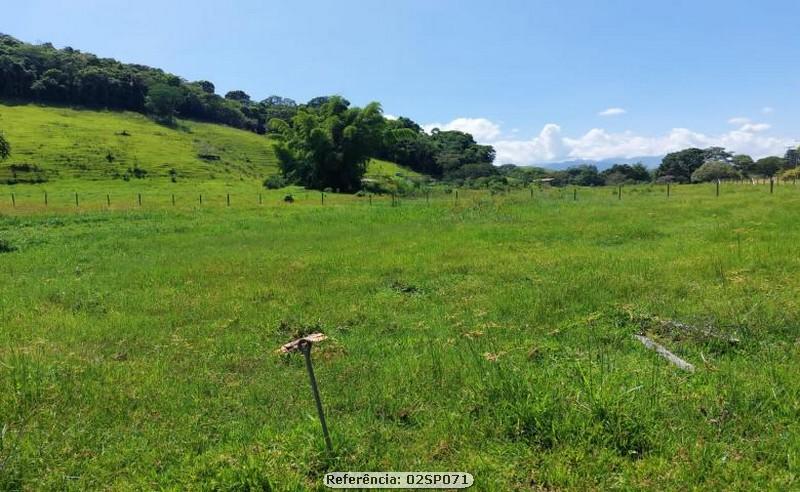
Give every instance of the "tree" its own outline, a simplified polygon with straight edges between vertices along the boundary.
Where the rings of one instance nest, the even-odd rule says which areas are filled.
[[[297,105],[296,101],[290,98],[286,98],[281,96],[273,95],[268,97],[261,101],[261,104],[268,106],[275,106],[296,107]]]
[[[62,71],[58,69],[52,68],[44,72],[41,77],[31,85],[31,90],[35,93],[37,98],[44,100],[55,101],[63,100],[65,95],[69,89],[66,77]]]
[[[568,183],[580,186],[598,186],[604,184],[604,180],[600,175],[596,166],[583,164],[585,165],[573,166],[566,170],[567,179]]]
[[[451,179],[473,179],[485,177],[490,177],[498,175],[499,173],[497,168],[491,164],[483,163],[470,163],[459,167],[451,171],[448,177]]]
[[[273,95],[261,101],[255,109],[260,119],[264,121],[266,131],[270,133],[273,129],[269,127],[269,122],[276,118],[285,121],[290,121],[297,113],[298,105],[293,99],[281,97],[282,96]]]
[[[450,174],[457,174],[458,168],[468,164],[492,164],[495,157],[495,151],[492,146],[480,145],[476,143],[472,135],[459,131],[442,131],[436,128],[431,131],[431,140],[435,148],[435,160],[446,177]]]
[[[159,119],[167,123],[174,123],[174,118],[177,110],[183,100],[183,93],[180,88],[165,84],[159,84],[151,87],[148,93],[146,101],[146,107],[149,112],[153,114]]]
[[[738,154],[732,157],[732,164],[735,169],[739,172],[744,175],[748,175],[754,172],[754,166],[755,162],[749,155],[743,154]]]
[[[363,108],[349,107],[349,103],[341,97],[332,96],[316,110],[302,107],[290,122],[272,120],[269,125],[277,131],[279,138],[275,148],[282,174],[290,181],[312,188],[322,189],[328,187],[352,192],[359,190],[369,157],[379,146],[385,123],[380,105],[374,101]]]
[[[689,148],[676,152],[670,153],[665,156],[656,172],[657,177],[669,177],[675,181],[686,182],[690,181],[692,173],[702,165],[707,160],[707,152],[698,148]]]
[[[641,163],[637,163],[633,165],[627,164],[616,164],[602,172],[601,175],[606,184],[613,185],[625,183],[645,183],[651,181],[651,175],[649,170]]]
[[[8,141],[0,130],[0,161],[6,159],[10,156],[11,152],[11,147]]]
[[[796,148],[791,148],[787,149],[784,158],[786,162],[786,167],[792,169],[797,168],[800,163],[800,147]]]
[[[771,177],[775,176],[776,174],[786,166],[786,162],[783,158],[775,156],[768,156],[770,157],[765,157],[756,161],[754,166],[755,172],[761,175]]]
[[[739,174],[734,168],[734,167],[726,162],[718,160],[713,160],[704,163],[692,173],[691,180],[694,182],[703,182],[714,181],[722,179],[738,178]]]
[[[432,141],[430,136],[426,134],[420,126],[408,118],[401,117],[395,120],[386,120],[383,138],[377,156],[425,174],[438,177],[443,173],[436,160],[436,147]]]
[[[203,80],[199,81],[193,83],[202,89],[202,91],[208,94],[214,94],[215,92],[215,86],[212,82]]]
[[[727,162],[732,159],[732,154],[724,149],[723,147],[708,147],[710,148],[704,149],[706,161],[718,161]]]
[[[225,99],[233,100],[242,103],[250,103],[251,99],[249,95],[245,92],[241,90],[235,90],[225,93]]]
[[[345,104],[349,106],[350,102],[346,99],[340,96],[319,96],[314,98],[313,98],[306,103],[306,106],[313,109],[318,109],[320,108],[334,97],[337,97],[342,100]]]

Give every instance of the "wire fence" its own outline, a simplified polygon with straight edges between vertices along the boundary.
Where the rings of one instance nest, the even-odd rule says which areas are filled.
[[[711,186],[711,195],[718,197],[731,187],[763,190],[773,195],[779,187],[797,187],[797,180],[786,181],[761,179],[757,180],[719,180],[710,184],[673,184],[622,185],[597,187],[554,187],[550,186],[508,187],[504,189],[482,189],[434,187],[425,189],[416,189],[407,193],[370,193],[344,194],[323,192],[312,190],[268,190],[256,192],[185,191],[168,192],[156,191],[77,191],[19,190],[12,187],[0,196],[0,213],[48,211],[158,209],[178,208],[193,209],[212,207],[235,208],[286,205],[306,205],[325,206],[348,205],[379,206],[400,206],[405,203],[423,204],[440,203],[458,204],[481,199],[504,197],[569,200],[576,201],[589,198],[622,200],[636,196],[662,195],[667,198],[675,198],[678,189],[689,187],[700,189],[704,186]]]

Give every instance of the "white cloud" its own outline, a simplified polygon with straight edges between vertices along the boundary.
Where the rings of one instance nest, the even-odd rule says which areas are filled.
[[[445,124],[437,123],[422,125],[423,129],[428,133],[435,128],[445,131],[456,130],[469,133],[478,141],[490,141],[495,139],[500,136],[501,131],[499,125],[484,118],[468,118],[462,117]]]
[[[599,116],[612,116],[621,115],[626,113],[626,110],[622,108],[618,107],[610,107],[598,113]]]
[[[392,114],[386,113],[384,113],[383,117],[389,120],[397,120],[398,118],[398,116]]]
[[[504,140],[492,142],[497,154],[495,162],[500,163],[531,164],[531,163],[561,160],[569,151],[564,144],[564,139],[561,134],[561,129],[558,125],[550,123],[543,127],[539,135],[530,140]]]
[[[741,126],[739,131],[748,132],[761,132],[770,129],[772,125],[765,123],[749,123]]]
[[[740,126],[739,131],[743,132],[754,133],[762,132],[767,130],[771,128],[771,125],[766,123],[755,123],[749,118],[740,116],[738,117],[729,118],[728,123],[730,124]]]
[[[765,131],[770,129],[770,125],[765,123],[755,123],[743,116],[728,120],[733,124],[740,125],[737,129],[714,135],[705,134],[685,128],[674,128],[665,134],[656,136],[640,135],[630,131],[613,133],[601,128],[594,128],[576,138],[564,135],[561,127],[554,123],[547,123],[538,134],[528,139],[519,138],[514,130],[504,136],[499,124],[484,118],[458,118],[446,124],[437,123],[422,126],[428,132],[434,128],[465,131],[472,134],[479,143],[494,145],[496,152],[496,164],[512,163],[522,165],[584,159],[595,160],[662,155],[690,147],[706,148],[713,146],[721,146],[732,152],[748,154],[755,158],[771,155],[781,155],[792,140],[766,135]]]
[[[764,135],[759,133],[765,129],[763,125],[746,125],[741,128],[718,135],[708,135],[685,128],[675,128],[661,136],[641,136],[632,132],[610,133],[603,129],[595,128],[576,138],[562,136],[560,127],[553,124],[547,124],[539,135],[530,140],[524,141],[503,140],[492,143],[497,151],[497,163],[530,164],[552,162],[563,160],[582,159],[598,160],[612,158],[626,158],[662,155],[689,147],[705,148],[712,146],[721,146],[734,152],[750,154],[755,158],[782,153],[789,140]]]
[[[769,106],[766,106],[762,108],[761,112],[764,114],[769,114],[774,112],[774,108]]]

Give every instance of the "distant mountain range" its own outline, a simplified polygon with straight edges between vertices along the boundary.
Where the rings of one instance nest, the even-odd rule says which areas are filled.
[[[535,166],[556,170],[561,170],[580,165],[595,165],[600,171],[609,168],[615,164],[634,164],[640,162],[650,169],[657,168],[660,164],[663,156],[639,156],[641,157],[623,158],[614,158],[599,160],[589,160],[587,159],[535,164]]]

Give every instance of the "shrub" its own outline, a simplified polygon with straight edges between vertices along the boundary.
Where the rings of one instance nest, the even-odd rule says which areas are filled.
[[[132,176],[138,179],[142,179],[146,177],[148,173],[148,171],[137,166],[133,168],[128,168],[127,173],[128,177]]]
[[[285,187],[287,184],[286,179],[279,175],[273,175],[266,178],[263,183],[263,186],[268,189],[279,189]]]
[[[13,252],[17,250],[17,248],[11,244],[11,243],[4,239],[0,239],[0,253],[8,253]]]
[[[288,194],[283,198],[284,202],[289,203],[293,203],[295,200],[292,194]]]
[[[506,186],[501,182],[497,181],[493,181],[489,184],[489,188],[491,195],[495,195],[505,193],[506,189]]]
[[[393,190],[388,186],[386,182],[376,180],[372,179],[363,179],[362,182],[362,190],[368,193],[377,194],[382,194],[391,193]]]

